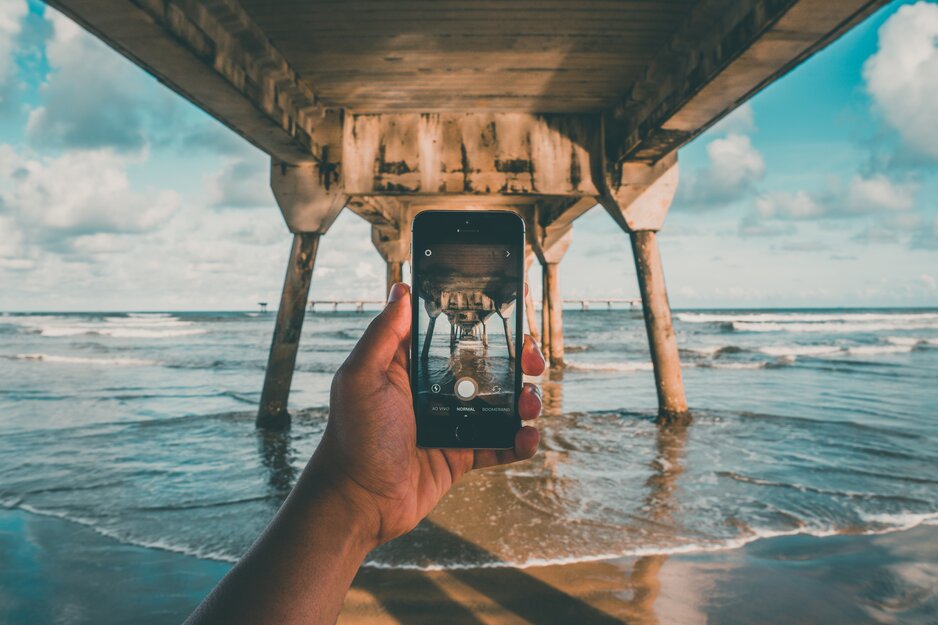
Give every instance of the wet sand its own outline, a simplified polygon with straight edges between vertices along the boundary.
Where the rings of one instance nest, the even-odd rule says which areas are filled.
[[[734,550],[666,557],[658,556],[518,569],[472,569],[428,572],[364,568],[356,579],[339,622],[349,625],[396,623],[498,624],[713,623],[889,623],[932,624],[938,622],[938,527],[926,526],[879,536],[843,535],[822,538],[799,536],[763,539]],[[157,549],[126,545],[72,522],[15,510],[0,511],[0,622],[11,625],[38,623],[133,623],[141,625],[181,622],[231,565]]]

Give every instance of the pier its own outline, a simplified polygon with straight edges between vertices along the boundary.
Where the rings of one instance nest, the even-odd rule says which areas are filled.
[[[259,427],[282,428],[289,424],[287,401],[318,247],[341,210],[350,210],[371,225],[371,241],[386,263],[386,285],[401,279],[409,251],[409,224],[417,212],[430,208],[510,210],[524,218],[527,235],[527,268],[538,262],[543,289],[539,329],[535,314],[527,317],[553,367],[564,367],[563,304],[558,268],[570,244],[576,220],[588,210],[605,210],[631,243],[662,419],[675,419],[688,411],[657,234],[662,229],[679,180],[678,149],[884,4],[885,0],[663,0],[659,2],[544,1],[535,3],[426,1],[268,2],[261,0],[50,0],[54,6],[270,156],[271,188],[293,238],[257,421]],[[593,301],[577,300],[585,310]]]

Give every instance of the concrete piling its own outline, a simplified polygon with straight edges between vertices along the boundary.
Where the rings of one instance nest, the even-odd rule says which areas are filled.
[[[541,321],[541,346],[542,352],[546,359],[550,362],[551,346],[551,333],[550,329],[551,323],[551,308],[549,279],[548,275],[547,264],[542,264],[542,298]]]
[[[320,233],[296,233],[294,238],[286,273],[268,360],[260,404],[256,419],[256,427],[268,429],[287,429],[290,424],[290,416],[287,410],[287,405],[303,323],[316,254],[320,237]]]
[[[389,293],[392,286],[396,283],[403,282],[403,261],[388,260],[386,264],[387,265],[386,282],[386,287],[385,296]]]
[[[639,286],[642,297],[644,317],[654,371],[659,407],[659,416],[664,419],[673,419],[685,415],[688,411],[676,338],[673,327],[661,259],[655,232],[650,230],[631,232],[631,241]]]
[[[559,285],[559,263],[546,263],[544,267],[544,287],[546,294],[546,300],[549,304],[547,317],[548,321],[548,329],[544,331],[544,336],[549,336],[549,346],[548,357],[551,366],[560,368],[564,367],[564,347],[562,313],[562,303]]]

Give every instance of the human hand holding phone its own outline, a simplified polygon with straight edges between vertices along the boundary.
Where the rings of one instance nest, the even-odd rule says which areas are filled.
[[[460,477],[470,470],[531,458],[536,451],[540,433],[529,425],[517,430],[513,449],[423,448],[416,445],[416,422],[408,366],[412,312],[408,287],[395,283],[384,311],[375,318],[333,380],[329,419],[324,436],[292,492],[260,538],[187,620],[187,624],[261,625],[291,623],[335,623],[345,595],[362,561],[373,548],[415,528]],[[518,412],[522,421],[534,420],[541,411],[540,392],[534,385],[525,384],[518,398]],[[546,363],[533,340],[525,335],[520,361],[525,374],[540,375]]]
[[[412,314],[408,286],[396,283],[391,291],[387,307],[370,325],[351,354],[336,374],[331,391],[329,424],[310,465],[330,474],[330,478],[367,520],[376,545],[408,532],[428,513],[459,478],[470,470],[527,459],[534,455],[540,438],[537,429],[527,424],[517,432],[513,450],[419,448],[416,444],[416,424],[408,366]],[[518,400],[518,411],[522,421],[531,421],[539,416],[541,409],[540,391],[534,384],[525,383]],[[525,336],[520,360],[524,374],[535,376],[543,372],[546,362],[531,336]]]

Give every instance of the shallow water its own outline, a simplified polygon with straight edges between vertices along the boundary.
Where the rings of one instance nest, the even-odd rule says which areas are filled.
[[[458,486],[421,528],[372,555],[376,566],[436,568],[515,565],[588,560],[628,554],[695,552],[733,547],[761,536],[793,534],[877,533],[938,521],[938,311],[694,311],[675,314],[693,422],[662,427],[653,422],[655,394],[641,317],[631,311],[565,311],[568,369],[543,380],[546,410],[541,453],[531,462],[475,474]],[[368,322],[371,314],[311,313],[305,326],[291,404],[297,412],[288,435],[257,434],[253,422],[274,316],[243,313],[0,315],[0,505],[71,519],[122,541],[230,560],[240,556],[274,512],[323,433],[330,378]]]

